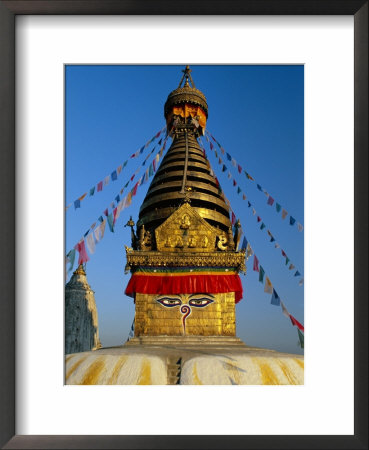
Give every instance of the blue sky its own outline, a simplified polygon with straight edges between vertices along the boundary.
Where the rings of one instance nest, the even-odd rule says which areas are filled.
[[[111,202],[154,146],[150,145],[138,159],[128,158],[164,126],[163,106],[169,93],[178,86],[186,62],[180,66],[115,65],[111,66],[66,66],[65,92],[66,156],[66,205],[74,201],[128,159],[127,165],[116,181],[110,183],[99,193],[82,201],[82,208],[75,210],[72,205],[66,213],[66,253],[75,245]],[[207,127],[228,153],[277,201],[300,223],[304,224],[304,66],[252,66],[192,65],[192,76],[196,85],[206,96],[209,108]],[[304,233],[289,225],[289,216],[284,221],[274,207],[267,205],[267,196],[220,155],[242,190],[240,195],[227,176],[228,171],[223,174],[214,154],[203,139],[209,160],[236,215],[241,221],[245,234],[277,292],[291,314],[304,323],[304,289],[286,266],[280,250],[275,248],[266,231],[270,231],[299,271],[304,273]],[[100,335],[103,346],[119,345],[125,342],[134,316],[134,301],[123,293],[130,276],[124,274],[125,260],[124,245],[130,245],[130,231],[124,225],[131,215],[137,222],[139,208],[149,187],[148,183],[139,188],[131,206],[122,212],[113,233],[106,229],[104,238],[97,246],[87,265],[87,277],[95,296],[98,310]],[[249,345],[301,354],[296,329],[282,313],[281,308],[270,304],[271,295],[264,293],[264,287],[258,280],[258,273],[252,271],[252,256],[247,262],[247,276],[241,275],[244,289],[244,298],[236,307],[237,335]],[[242,198],[243,192],[258,213],[254,216]],[[260,230],[257,215],[265,222],[267,228]]]

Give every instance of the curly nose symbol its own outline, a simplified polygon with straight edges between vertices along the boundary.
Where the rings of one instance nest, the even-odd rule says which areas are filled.
[[[184,333],[185,335],[185,321],[187,317],[191,314],[191,310],[190,306],[186,305],[182,305],[180,309],[180,312],[183,314],[182,321]]]

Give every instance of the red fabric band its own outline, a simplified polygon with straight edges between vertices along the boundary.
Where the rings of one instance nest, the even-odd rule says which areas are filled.
[[[220,293],[235,292],[235,303],[237,303],[242,299],[243,291],[242,284],[239,275],[235,274],[227,275],[205,275],[195,274],[182,276],[164,275],[156,276],[137,274],[133,274],[125,290],[126,295],[133,297],[135,293],[154,294],[182,294],[205,293]]]

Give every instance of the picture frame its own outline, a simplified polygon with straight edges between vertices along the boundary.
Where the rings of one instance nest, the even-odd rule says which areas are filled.
[[[158,0],[154,4],[139,0],[133,4],[125,0],[105,1],[101,0],[77,1],[32,1],[1,1],[0,6],[0,54],[2,63],[0,70],[1,107],[0,112],[0,137],[1,141],[0,164],[0,198],[7,213],[7,220],[2,222],[0,235],[1,261],[0,345],[2,357],[0,361],[0,444],[6,448],[222,448],[360,448],[368,448],[367,424],[368,420],[368,367],[367,326],[368,308],[367,304],[368,274],[367,240],[368,220],[367,213],[368,191],[368,2],[360,0],[323,1],[316,2],[304,0],[280,1],[261,0],[257,2],[237,0],[231,3],[206,1],[200,2],[173,3],[168,0]],[[15,359],[15,294],[16,290],[15,253],[15,149],[15,16],[21,14],[92,14],[101,15],[160,14],[267,15],[343,15],[354,15],[355,65],[355,201],[355,352],[355,432],[352,436],[188,436],[15,436],[15,380],[16,376]]]

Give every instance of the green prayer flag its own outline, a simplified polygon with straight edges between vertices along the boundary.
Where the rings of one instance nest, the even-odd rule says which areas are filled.
[[[263,283],[263,279],[264,279],[265,272],[261,265],[259,267],[259,282]]]
[[[265,224],[263,222],[260,227],[261,231],[262,230],[265,228]]]
[[[276,204],[276,211],[279,212],[281,211],[281,205],[277,203]]]
[[[298,335],[299,339],[301,348],[304,348],[304,335],[297,327]]]
[[[286,258],[285,265],[287,265],[290,260],[287,256]]]

